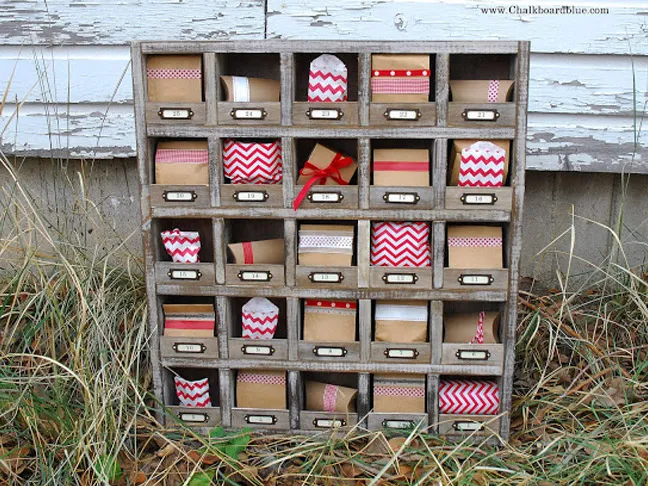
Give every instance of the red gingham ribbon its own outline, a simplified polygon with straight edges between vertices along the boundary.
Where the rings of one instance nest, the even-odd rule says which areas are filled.
[[[414,387],[402,387],[394,386],[374,385],[374,395],[381,396],[403,397],[416,398],[421,398],[425,397],[425,390],[424,386]]]
[[[338,387],[336,385],[326,384],[325,387],[323,397],[323,405],[324,411],[331,412],[335,411]]]
[[[243,252],[244,258],[244,264],[253,264],[254,262],[254,258],[253,254],[252,243],[250,242],[243,242],[242,245]]]
[[[201,79],[202,73],[200,69],[147,69],[147,77],[150,79]]]
[[[497,102],[499,94],[499,80],[491,80],[489,84],[488,95],[488,101],[489,103],[493,103]]]
[[[448,237],[448,247],[502,247],[502,238],[498,237]]]
[[[483,327],[485,316],[485,312],[481,311],[479,314],[478,320],[477,331],[476,335],[471,340],[470,344],[484,344],[484,332]]]
[[[198,149],[194,150],[170,149],[158,149],[155,154],[155,163],[176,163],[199,164],[207,164],[209,159],[208,150],[204,150]]]
[[[339,170],[352,164],[354,160],[337,152],[332,161],[326,168],[322,169],[307,161],[304,166],[300,171],[300,175],[310,176],[310,178],[298,195],[294,202],[294,211],[298,208],[312,186],[317,182],[323,179],[331,178],[340,185],[349,185],[341,176]]]
[[[429,93],[430,87],[430,83],[429,78],[383,78],[371,77],[371,87],[373,93],[382,94],[425,94]]]
[[[406,70],[373,70],[372,72],[373,76],[378,77],[411,77],[420,77],[422,76],[427,77],[430,75],[430,71],[426,69]]]
[[[285,376],[283,375],[278,376],[259,373],[244,372],[240,371],[237,375],[237,382],[257,384],[268,384],[285,385]]]

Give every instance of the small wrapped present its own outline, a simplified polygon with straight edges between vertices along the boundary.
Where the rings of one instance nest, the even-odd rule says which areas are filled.
[[[374,412],[379,413],[425,413],[426,409],[426,401],[425,376],[421,375],[401,374],[390,374],[386,375],[374,375],[373,386],[373,404]]]
[[[430,90],[430,59],[428,55],[410,54],[372,54],[371,88],[372,94],[371,101],[387,103],[407,103],[428,102]]]
[[[201,247],[200,237],[199,232],[189,231],[185,231],[175,228],[176,229],[163,231],[161,235],[164,246],[168,254],[172,259],[174,263],[199,263],[199,254]]]
[[[450,185],[473,187],[500,187],[505,183],[508,174],[510,141],[506,140],[483,141],[471,140],[454,140],[451,153],[452,169],[450,175]]]
[[[306,409],[313,411],[352,413],[356,411],[355,399],[358,391],[357,389],[331,384],[312,381],[305,381],[306,395]]]
[[[209,185],[209,157],[207,141],[188,141],[163,141],[158,143],[155,152],[155,183],[173,185]]]
[[[269,240],[264,240],[236,243],[232,243],[227,245],[235,264],[284,264],[284,239],[271,239]]]
[[[333,55],[327,54],[323,54],[312,61],[310,65],[308,91],[308,102],[343,102],[347,101],[347,67],[340,59]]]
[[[186,337],[209,338],[214,337],[215,319],[215,314],[213,305],[209,304],[163,304],[164,320],[164,336],[171,337]]]
[[[282,153],[280,140],[268,142],[247,142],[227,139],[223,147],[223,163],[225,176],[234,184],[279,184],[282,180]]]
[[[202,55],[154,55],[147,58],[147,81],[148,101],[153,102],[202,102]]]
[[[313,185],[348,185],[357,169],[357,164],[354,159],[337,152],[317,143],[311,153],[303,168],[300,170],[297,185],[304,185],[304,187],[296,198],[294,204],[294,209],[297,209],[308,192]]]
[[[431,267],[430,224],[423,222],[390,222],[372,222],[371,243],[371,266],[400,267]]]
[[[426,187],[430,185],[430,161],[428,149],[377,149],[373,151],[373,186],[396,186],[419,187]]]
[[[206,378],[194,381],[190,381],[176,375],[174,379],[176,394],[181,406],[190,407],[212,407],[211,403],[209,389],[209,380]]]
[[[495,226],[449,226],[448,231],[448,256],[449,268],[476,269],[503,269],[503,251],[502,228]]]
[[[403,343],[420,342],[426,342],[428,333],[428,306],[427,302],[421,301],[377,301],[375,309],[375,341]]]
[[[500,319],[500,312],[482,312],[462,313],[455,313],[444,315],[444,343],[493,344],[499,343],[498,335]]]
[[[255,78],[251,78],[239,76],[220,76],[221,82],[224,89],[225,100],[229,102],[276,102],[280,101],[280,81],[271,79]]]
[[[439,411],[441,414],[480,415],[494,415],[498,413],[500,401],[499,389],[498,385],[495,381],[489,380],[455,379],[441,379],[439,390]]]
[[[298,253],[299,265],[312,266],[350,266],[352,262],[353,252],[354,226],[350,225],[316,225],[302,224],[299,229],[299,244]]]
[[[303,340],[311,342],[354,342],[356,339],[356,324],[357,302],[353,301],[329,300],[310,300],[305,300],[304,311],[304,317]]]
[[[477,103],[503,103],[511,100],[514,84],[514,80],[456,80],[450,82],[452,101],[456,102]]]
[[[286,375],[285,371],[270,371],[250,370],[244,371],[242,370],[237,373],[236,383],[236,389],[237,407],[242,408],[281,409],[286,409]]]
[[[258,297],[254,297],[242,306],[242,338],[266,340],[273,338],[277,328],[279,315],[279,308],[266,298]]]

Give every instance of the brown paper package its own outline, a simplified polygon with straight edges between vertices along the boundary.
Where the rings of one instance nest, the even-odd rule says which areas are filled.
[[[275,384],[243,383],[237,381],[236,386],[236,398],[237,402],[236,406],[240,408],[281,409],[286,409],[286,389],[285,384]],[[250,370],[251,373],[261,373],[269,376],[286,377],[286,371],[266,371]]]
[[[309,312],[309,307],[304,305],[304,321],[303,340],[309,342],[356,342],[356,312],[325,313],[317,312]]]
[[[449,183],[450,186],[457,186],[458,184],[461,161],[461,154],[463,150],[480,141],[475,139],[470,140],[466,139],[454,140],[452,145],[451,156],[450,154],[451,167]],[[509,168],[510,146],[510,140],[487,140],[504,150],[505,150],[505,162],[503,179],[506,184]]]
[[[248,78],[249,88],[250,91],[249,96],[250,102],[276,102],[280,101],[280,81],[262,78]],[[233,102],[233,85],[232,76],[222,76],[220,77],[224,90],[225,96],[225,100],[229,102]]]
[[[163,310],[165,318],[170,318],[190,315],[203,314],[208,315],[215,320],[215,313],[213,305],[209,304],[163,304]],[[199,329],[193,330],[165,328],[163,334],[167,337],[194,337],[209,338],[214,337],[214,329]]]
[[[306,409],[313,411],[324,411],[324,393],[326,384],[312,381],[305,381],[306,393]],[[352,413],[356,411],[355,399],[357,394],[357,389],[350,388],[341,386],[337,386],[337,394],[335,404],[335,412],[348,413]]]
[[[422,342],[427,342],[427,321],[423,322],[403,320],[382,320],[376,319],[375,324],[375,340],[383,342],[403,343]],[[420,306],[422,301],[377,301],[377,304],[396,305],[405,305]]]
[[[373,398],[374,413],[425,413],[426,407],[425,393],[423,397],[389,396],[381,396],[374,393]],[[425,376],[421,375],[401,374],[391,374],[387,375],[374,375],[374,387],[378,384],[384,383],[390,386],[414,387],[413,386],[425,388]]]
[[[380,186],[426,187],[430,185],[430,162],[428,149],[375,149],[373,152],[373,158],[374,162],[416,162],[421,164],[426,169],[421,171],[402,170],[396,171],[392,170],[386,171],[381,171],[374,168],[373,175],[373,186]]]
[[[489,88],[490,80],[456,80],[450,82],[452,102],[477,103],[488,103]],[[503,103],[512,100],[513,87],[515,82],[512,80],[499,80],[499,89],[497,103]]]
[[[503,269],[503,247],[452,247],[448,246],[448,252],[449,268],[470,269]],[[452,226],[448,228],[448,238],[455,238],[459,237],[468,238],[502,238],[502,228],[489,226]]]
[[[153,102],[202,102],[202,79],[151,79],[147,78],[148,101]],[[202,69],[202,56],[198,55],[154,55],[147,58],[147,69]]]
[[[351,266],[353,253],[327,253],[324,248],[319,252],[303,252],[300,248],[298,256],[299,265],[310,266]],[[300,230],[313,231],[317,231],[324,235],[328,232],[333,232],[339,235],[341,233],[352,236],[354,235],[354,226],[348,225],[312,225],[304,224],[300,226]]]
[[[317,143],[313,149],[308,159],[309,162],[321,169],[324,169],[330,165],[337,152]],[[341,178],[348,183],[356,172],[357,168],[357,164],[354,160],[352,164],[339,170]],[[326,180],[321,180],[315,185],[340,185],[333,179],[327,176]],[[297,182],[298,185],[304,185],[308,182],[310,178],[309,176],[299,175]]]
[[[474,312],[470,313],[456,313],[444,315],[444,342],[449,343],[470,343],[477,333],[477,329],[479,317],[479,312]],[[499,334],[500,312],[485,312],[483,327],[484,344],[494,344],[499,343],[498,334]]]
[[[271,239],[251,242],[253,257],[253,264],[284,264],[284,239]],[[243,247],[243,243],[232,243],[227,245],[235,264],[245,264]]]
[[[428,55],[410,54],[374,54],[372,57],[372,70],[416,70],[425,69],[430,70],[430,59]],[[420,93],[404,94],[377,94],[372,93],[371,102],[394,103],[420,103],[429,101],[429,94]]]
[[[209,185],[209,164],[177,163],[167,163],[159,164],[155,163],[155,183],[163,185]],[[188,141],[162,141],[157,143],[156,150],[162,149],[185,150],[208,150],[208,141]]]

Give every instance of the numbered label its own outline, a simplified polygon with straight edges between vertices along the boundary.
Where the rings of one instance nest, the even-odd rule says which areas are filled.
[[[463,274],[458,277],[459,284],[467,286],[487,286],[491,285],[494,281],[493,275],[485,274]]]
[[[163,195],[163,199],[168,202],[194,202],[197,198],[197,194],[192,191],[164,191]]]
[[[490,351],[484,350],[458,350],[455,354],[456,357],[461,360],[476,361],[485,361],[489,359],[491,355]]]
[[[497,110],[466,110],[462,113],[462,117],[467,121],[495,121],[501,116]]]
[[[267,112],[261,108],[254,108],[252,109],[234,109],[230,111],[230,116],[234,119],[261,120],[267,116]]]
[[[271,280],[272,276],[271,272],[267,271],[241,271],[236,275],[241,281],[248,282],[267,282]]]
[[[384,351],[385,357],[392,359],[416,359],[419,354],[416,349],[406,348],[398,348],[400,349],[393,348],[389,348]]]
[[[273,355],[275,351],[274,347],[270,346],[248,345],[243,345],[241,351],[246,355],[262,355],[269,356]]]
[[[342,110],[338,109],[309,109],[305,114],[312,120],[338,120],[342,118],[343,114]]]
[[[419,109],[415,109],[411,110],[395,109],[389,109],[384,112],[385,119],[394,120],[406,120],[413,121],[420,119],[422,115]]]
[[[419,280],[416,274],[408,273],[410,274],[395,274],[389,273],[383,275],[382,280],[387,284],[415,284]]]
[[[307,197],[311,202],[316,203],[338,203],[342,201],[344,197],[341,193],[337,192],[310,192]]]
[[[381,425],[385,428],[396,429],[406,429],[414,427],[414,421],[410,420],[383,420]]]
[[[311,272],[308,277],[311,282],[316,283],[341,283],[344,278],[343,273],[335,272]]]
[[[266,201],[269,197],[268,193],[264,191],[238,191],[233,194],[233,198],[238,202],[262,202]]]
[[[323,357],[342,357],[346,356],[347,352],[346,348],[342,347],[322,347],[318,346],[313,348],[313,352],[316,356]]]
[[[468,421],[455,421],[453,424],[453,429],[459,432],[471,432],[480,431],[484,430],[484,425],[483,423]]]
[[[267,425],[272,425],[277,422],[277,418],[273,415],[246,415],[245,420],[248,424]]]
[[[158,112],[159,117],[162,119],[175,119],[173,120],[182,119],[191,119],[194,113],[191,109],[179,108],[161,108]]]
[[[493,205],[498,200],[495,194],[463,194],[460,198],[461,202],[465,205]]]
[[[190,423],[206,423],[209,419],[209,415],[205,414],[195,413],[179,413],[178,416],[182,421]]]
[[[170,270],[167,274],[170,279],[175,280],[198,280],[202,277],[202,273],[197,270]]]
[[[172,347],[176,353],[185,353],[200,354],[205,352],[206,348],[203,344],[197,343],[174,343]]]
[[[337,419],[313,419],[313,425],[317,428],[337,428],[346,426],[346,421]]]
[[[383,200],[388,203],[401,204],[417,204],[420,200],[420,196],[416,193],[385,193],[383,196]]]

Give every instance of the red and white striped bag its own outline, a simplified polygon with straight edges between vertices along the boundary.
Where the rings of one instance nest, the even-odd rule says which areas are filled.
[[[479,187],[501,187],[504,182],[504,178],[506,163],[506,151],[493,143],[488,141],[479,141],[466,148],[462,149],[460,163],[458,181],[458,186]]]
[[[282,157],[281,144],[279,140],[268,142],[246,142],[227,139],[223,147],[223,163],[225,176],[234,184],[279,184],[282,180]]]
[[[176,394],[181,406],[192,407],[212,407],[209,392],[209,382],[208,378],[195,381],[186,380],[176,375],[174,379]]]
[[[277,328],[279,315],[279,308],[266,298],[258,297],[254,297],[245,304],[242,309],[242,337],[250,339],[268,340],[273,338]]]
[[[494,381],[490,380],[452,379],[442,379],[440,383],[439,394],[439,401],[440,413],[447,414],[494,415],[498,413],[500,401],[500,397],[498,384]]]
[[[373,222],[371,238],[371,265],[376,266],[401,267],[430,267],[431,265],[430,224],[423,222]]]
[[[167,252],[175,263],[199,263],[199,254],[201,247],[200,237],[199,232],[183,231],[176,229],[163,231],[161,235],[164,246]]]
[[[343,102],[347,101],[347,69],[344,63],[334,55],[324,54],[311,61],[309,73],[308,98],[308,102]]]

